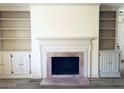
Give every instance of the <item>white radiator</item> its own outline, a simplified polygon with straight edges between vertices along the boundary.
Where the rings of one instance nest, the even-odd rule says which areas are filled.
[[[103,77],[120,77],[120,55],[119,57],[120,53],[119,51],[100,51],[100,65],[99,63],[100,67],[99,65],[100,69],[100,76]]]

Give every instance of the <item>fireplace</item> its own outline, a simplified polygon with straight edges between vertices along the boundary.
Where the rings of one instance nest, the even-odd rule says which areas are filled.
[[[79,73],[79,57],[52,57],[51,62],[52,60],[52,75],[78,75]]]
[[[40,84],[43,85],[83,85],[89,85],[89,80],[88,82],[87,78],[90,77],[90,61],[91,45],[91,40],[93,39],[87,38],[89,39],[81,38],[82,39],[78,38],[68,38],[52,39],[47,38],[45,39],[39,39],[40,41],[41,59],[41,74],[43,79],[42,80]]]
[[[54,77],[59,78],[60,78],[64,77],[62,78],[69,77],[83,77],[84,68],[83,63],[84,62],[83,59],[83,52],[50,52],[48,53],[47,54],[47,60],[48,58],[47,65],[47,78],[56,78]]]

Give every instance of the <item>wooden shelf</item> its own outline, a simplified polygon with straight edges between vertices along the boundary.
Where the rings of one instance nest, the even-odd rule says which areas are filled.
[[[30,40],[31,40],[31,38],[0,38],[2,40],[27,40],[25,39]]]
[[[110,20],[116,20],[116,18],[100,18],[100,20],[106,20],[104,21],[108,20],[112,21]]]
[[[102,50],[114,50],[115,48],[115,44],[116,40],[114,39],[116,39],[115,35],[116,37],[115,33],[116,35],[116,28],[117,30],[116,25],[116,11],[100,11],[100,15],[99,22],[100,26],[99,24],[99,49]]]
[[[100,39],[115,39],[115,37],[100,37]]]
[[[30,30],[32,28],[0,28],[0,30]]]
[[[98,28],[101,29],[107,29],[105,30],[109,29],[108,30],[112,29],[115,30],[117,28]]]
[[[0,51],[30,51],[31,49],[31,29],[30,26],[31,28],[30,24],[31,26],[30,21],[30,10],[29,12],[21,11],[1,11],[0,14]]]
[[[29,18],[0,18],[0,20],[5,21],[3,20],[8,21],[17,21],[15,20],[20,21],[26,21],[31,19]]]

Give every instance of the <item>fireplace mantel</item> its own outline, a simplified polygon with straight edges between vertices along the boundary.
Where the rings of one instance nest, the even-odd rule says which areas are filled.
[[[74,38],[52,38],[48,37],[50,38],[37,38],[37,39],[39,42],[39,46],[41,53],[40,51],[41,57],[41,65],[42,71],[41,69],[42,73],[41,71],[42,75],[42,77],[45,78],[47,77],[47,53],[50,52],[83,52],[84,54],[84,77],[90,77],[91,59],[92,44],[92,40],[97,39],[96,37],[90,37]]]
[[[62,37],[64,38],[60,37],[39,37],[36,39],[41,40],[93,40],[97,38],[98,37]]]

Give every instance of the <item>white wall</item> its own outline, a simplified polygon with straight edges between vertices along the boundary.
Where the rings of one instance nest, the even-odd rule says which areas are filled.
[[[96,37],[97,39],[96,38],[93,42],[92,60],[92,71],[91,76],[93,77],[97,77],[98,75],[98,37],[99,18],[99,5],[93,5],[89,4],[91,5],[31,5],[31,9],[30,7],[31,13],[31,21],[32,39],[32,77],[40,77],[41,75],[41,61],[40,57],[41,57],[39,48],[39,44],[37,38],[73,38],[92,37]]]
[[[31,12],[32,22],[32,30],[36,30],[35,31],[35,32],[33,31],[33,37],[61,37],[77,37],[96,36],[98,31],[97,28],[98,27],[97,25],[98,21],[95,21],[98,19],[98,15],[95,14],[98,12],[98,7],[97,7],[94,5],[90,6],[86,5],[33,5],[35,6],[31,6]]]

